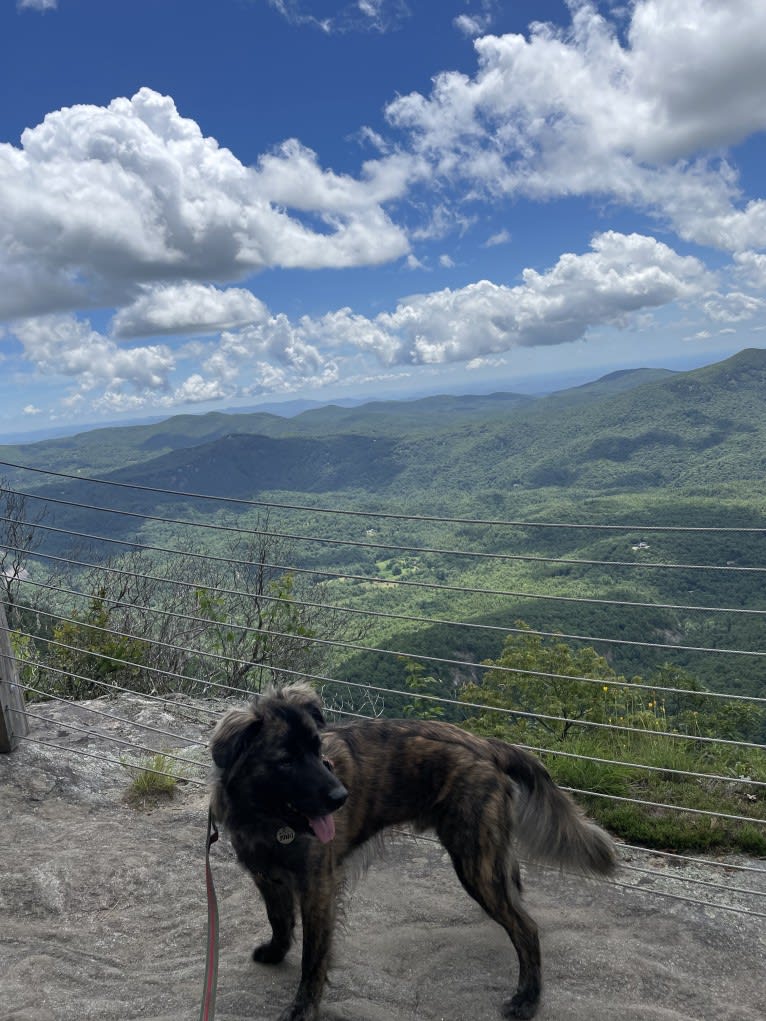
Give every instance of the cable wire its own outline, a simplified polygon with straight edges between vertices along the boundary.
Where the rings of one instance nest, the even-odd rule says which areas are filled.
[[[748,748],[766,749],[765,744],[708,736],[683,734],[670,731],[652,730],[628,726],[519,710],[454,699],[351,681],[278,666],[273,664],[253,664],[250,660],[234,659],[216,653],[191,650],[196,655],[227,661],[236,665],[255,666],[268,670],[272,673],[288,675],[329,684],[338,684],[369,691],[418,699],[505,714],[516,717],[567,723],[573,726],[581,726],[663,737],[706,743],[715,743]],[[188,683],[195,683],[245,694],[245,690],[208,680],[202,680],[172,671],[73,646],[45,637],[18,630],[17,634],[72,651],[107,660],[112,663],[135,668],[165,676],[176,677]],[[296,639],[294,635],[271,631],[269,635]],[[151,644],[160,644],[172,649],[176,647],[143,638],[139,641]],[[446,661],[478,667],[483,664],[470,664],[459,661]],[[433,659],[430,657],[412,656],[419,659]],[[299,641],[310,641],[300,636]]]
[[[655,879],[680,882],[708,887],[730,893],[734,893],[757,897],[766,897],[766,890],[761,891],[750,888],[745,888],[718,883],[712,881],[699,879],[683,875],[657,871],[627,864],[623,862],[620,867],[622,869],[650,876]]]
[[[78,726],[74,724],[56,720],[57,724],[71,731],[84,734],[91,737],[133,748],[150,754],[172,759],[200,770],[206,767],[190,759],[184,758],[173,753],[154,748],[150,748],[132,741]],[[9,709],[12,712],[49,723],[53,722],[45,715],[31,711],[27,707],[23,710]]]
[[[766,825],[766,818],[746,816],[671,804],[662,803],[641,799],[581,789],[569,786],[559,785],[562,790],[590,797],[596,797],[621,802],[627,802],[653,808],[686,812],[699,815],[762,825]]]
[[[307,535],[296,533],[271,531],[257,528],[245,529],[251,535],[267,535],[277,538],[300,542],[321,543],[328,545],[411,553],[467,557],[503,562],[525,562],[565,564],[569,565],[700,571],[766,573],[766,567],[759,566],[715,565],[686,564],[644,561],[615,561],[578,558],[566,558],[528,554],[509,554],[481,551],[444,549],[439,547],[405,546],[385,543]],[[146,520],[158,520],[168,523],[174,519],[161,518],[145,513],[78,503],[38,494],[17,491],[17,495],[29,499],[34,499],[74,507]],[[211,524],[206,526],[215,528],[228,527]],[[178,521],[179,524],[194,524],[188,521]]]
[[[435,582],[421,582],[397,578],[385,578],[372,575],[346,574],[329,570],[304,568],[292,565],[277,564],[263,561],[259,565],[266,568],[345,581],[355,581],[401,587],[408,587],[475,595],[500,596],[538,600],[616,606],[631,608],[660,609],[689,612],[727,613],[766,616],[766,609],[657,603],[581,596],[571,596],[458,586]],[[27,522],[0,516],[5,521],[64,534],[72,537],[128,546],[133,550],[165,553],[191,557],[211,562],[221,562],[237,566],[252,566],[252,562],[139,542],[133,539],[124,539],[60,528],[42,523]],[[254,534],[251,529],[234,526],[167,518],[155,517],[151,519],[166,524],[176,524],[212,530],[227,531],[250,535]],[[31,557],[42,556],[57,560],[51,555],[14,546],[6,547]],[[128,514],[144,519],[146,515],[117,510],[113,513]],[[265,531],[262,535],[277,535]],[[56,501],[70,505],[68,501]],[[80,508],[88,505],[75,504]]]
[[[766,533],[766,526],[686,526],[631,524],[612,524],[532,521],[526,520],[485,519],[405,514],[372,510],[359,510],[332,508],[238,498],[204,493],[166,489],[66,473],[0,460],[0,465],[26,471],[49,475],[79,482],[111,486],[156,494],[229,503],[235,505],[273,509],[286,509],[315,514],[320,513],[368,518],[373,517],[389,520],[488,526],[625,531],[642,532],[721,533]]]
[[[660,890],[655,890],[648,887],[629,883],[621,883],[615,880],[603,879],[599,881],[606,885],[642,894],[644,893],[694,904],[700,907],[709,908],[717,908],[742,914],[766,918],[766,914],[748,909],[735,905],[729,905],[716,902],[702,901],[689,897]],[[413,840],[434,843],[443,848],[440,839],[420,833],[415,833],[407,830],[397,829],[392,831],[401,836],[407,837]],[[528,866],[550,871],[554,870],[560,874],[567,875],[567,871],[559,866],[550,865],[539,861],[523,862]]]
[[[702,858],[635,845],[619,841],[617,846],[626,850],[647,855],[671,858],[700,865],[723,869],[756,873],[766,875],[766,868],[735,863],[718,861],[713,859]]]
[[[735,777],[677,769],[675,768],[596,757],[533,745],[520,744],[517,746],[541,754],[546,754],[609,765],[684,776],[706,780],[713,780],[733,784],[766,787],[766,782],[752,779],[748,777]],[[94,684],[116,691],[153,699],[175,707],[179,703],[148,693],[138,693],[126,687],[95,679],[37,661],[25,659],[25,664],[41,669],[49,670],[87,683]],[[200,655],[209,655],[198,651],[185,649],[163,643],[153,642],[176,651],[182,651]],[[110,629],[94,627],[93,629],[123,637],[133,637]],[[23,684],[29,690],[51,698],[57,697]],[[460,706],[467,704],[458,700],[449,700],[453,705]],[[409,692],[410,697],[427,697],[415,692]],[[327,683],[347,683],[334,679],[328,678]],[[248,694],[244,689],[230,689],[242,694]],[[200,709],[215,716],[216,710]],[[87,654],[86,650],[77,647],[76,651]],[[377,689],[386,692],[393,693],[392,689]],[[217,657],[221,654],[209,654]]]
[[[675,652],[699,652],[720,655],[730,655],[760,657],[766,657],[766,651],[694,646],[642,641],[618,638],[574,634],[565,632],[526,628],[506,628],[494,625],[479,625],[486,628],[516,633],[532,634],[540,636],[565,640],[608,644],[633,647],[659,649]],[[139,574],[133,571],[92,564],[37,551],[29,555],[75,566],[88,567],[93,569],[152,580],[168,582],[155,576]],[[368,613],[374,616],[390,616],[380,611],[372,611],[356,609],[347,612]],[[241,592],[237,593],[231,590],[221,589],[221,593],[246,595],[252,598],[252,593]],[[5,548],[23,553],[29,552],[9,544]],[[435,623],[449,624],[454,622],[437,620]],[[184,553],[183,555],[193,557],[195,553]],[[173,584],[191,584],[177,581]],[[416,620],[423,620],[420,618],[410,618]],[[165,552],[181,552],[169,550]]]
[[[179,703],[177,699],[163,697],[153,693],[141,692],[110,682],[79,674],[71,670],[57,667],[51,664],[28,658],[24,658],[23,663],[27,666],[42,670],[112,691],[126,694],[158,702],[170,706],[177,710],[180,704],[182,709],[192,709],[197,712],[205,713],[215,716],[219,715],[218,711],[206,708],[196,703],[191,707],[186,703]],[[189,722],[196,722],[192,717],[179,716]],[[52,697],[48,692],[40,692],[45,698]],[[241,689],[236,689],[238,693]],[[185,675],[176,675],[180,677]]]
[[[18,686],[27,691],[43,696],[47,699],[74,706],[79,710],[91,713],[103,718],[110,719],[128,726],[177,740],[182,740],[186,743],[196,745],[200,747],[207,747],[207,742],[190,738],[179,738],[178,734],[146,724],[131,720],[126,718],[89,705],[84,702],[76,703],[71,699],[41,690],[29,684],[19,681]]]
[[[759,787],[766,787],[766,781],[754,780],[748,777],[734,777],[717,774],[704,773],[667,767],[604,758],[526,744],[516,744],[517,747],[542,755],[546,754],[602,764],[683,776],[699,779],[719,781],[737,785],[742,784]]]
[[[610,686],[692,696],[709,697],[757,703],[766,703],[766,697],[670,687],[655,684],[608,678],[553,673],[472,661],[450,661],[450,665],[460,665],[516,674]],[[207,626],[221,625],[221,621],[157,607],[149,607],[123,600],[105,600],[114,608],[127,608],[151,614],[158,614]],[[246,591],[218,588],[216,593],[340,612],[346,612],[345,608],[334,605],[275,597],[260,593],[255,595]],[[34,606],[16,603],[18,609],[91,629],[130,638],[137,636],[92,624]],[[131,577],[176,585],[180,587],[198,590],[199,584],[126,571],[106,568]],[[353,649],[433,662],[439,662],[436,658],[420,654],[352,645]],[[487,627],[511,634],[562,638],[566,636],[525,628],[488,625]],[[267,629],[226,621],[226,628],[252,633],[280,634]],[[31,584],[38,587],[66,593],[91,600],[93,595],[66,589],[54,589],[44,583],[24,580],[23,584]],[[458,627],[484,627],[463,622],[412,617],[412,620]],[[170,645],[164,642],[160,643],[175,651],[207,655],[198,651]],[[151,639],[141,637],[141,641],[158,644]],[[360,611],[377,616],[377,611]],[[315,640],[310,636],[299,636],[308,640]],[[344,644],[336,641],[329,644]]]
[[[162,771],[149,766],[115,759],[101,753],[91,752],[79,747],[73,748],[60,745],[27,735],[21,735],[20,739],[31,744],[43,746],[57,751],[84,756],[127,768],[136,769],[142,772],[148,772],[173,779],[182,782],[205,788],[209,784],[192,777],[186,777]]]

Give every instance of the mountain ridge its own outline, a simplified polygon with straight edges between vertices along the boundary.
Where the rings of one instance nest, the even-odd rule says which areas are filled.
[[[353,408],[330,406],[305,411],[290,419],[264,413],[237,415],[213,412],[200,416],[174,416],[158,424],[89,432],[75,438],[21,447],[0,447],[0,460],[142,484],[173,478],[185,490],[193,479],[204,479],[209,495],[225,495],[230,486],[257,493],[273,489],[299,492],[355,488],[378,492],[395,481],[398,488],[439,490],[439,484],[471,488],[577,486],[636,489],[672,484],[756,479],[766,472],[766,461],[758,451],[766,449],[766,350],[747,349],[728,359],[690,372],[639,369],[616,373],[584,385],[538,398],[503,392],[487,395],[440,395],[401,402],[373,402]]]

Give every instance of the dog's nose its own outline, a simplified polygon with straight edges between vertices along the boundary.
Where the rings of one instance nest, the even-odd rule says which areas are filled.
[[[341,807],[346,801],[348,797],[348,791],[341,785],[339,785],[328,793],[328,802],[331,807],[330,810],[334,811]]]

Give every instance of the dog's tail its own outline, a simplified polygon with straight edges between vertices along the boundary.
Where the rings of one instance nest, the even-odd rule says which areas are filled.
[[[594,874],[607,875],[615,869],[617,861],[614,843],[607,833],[587,818],[570,797],[557,786],[541,762],[521,749],[505,745],[505,770],[516,786],[517,796],[514,800],[515,834],[525,853],[531,859]]]

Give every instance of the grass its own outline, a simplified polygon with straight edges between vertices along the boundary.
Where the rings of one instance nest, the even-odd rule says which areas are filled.
[[[566,750],[586,755],[617,759],[659,767],[659,771],[636,769],[550,755],[545,756],[546,766],[559,784],[604,794],[680,806],[667,809],[597,797],[578,796],[590,816],[626,842],[671,851],[704,851],[739,852],[766,858],[766,799],[762,789],[738,781],[744,774],[759,780],[765,780],[763,758],[756,764],[757,753],[737,762],[731,752],[667,742],[661,755],[654,740],[632,740],[620,748],[599,748],[594,741],[582,738]],[[748,817],[754,821],[746,822],[686,812],[683,808]],[[718,780],[680,775],[669,770],[715,773],[732,779]]]
[[[705,742],[672,740],[649,729],[643,734],[572,731],[567,738],[555,737],[530,724],[499,724],[488,716],[468,723],[473,732],[490,733],[519,744],[545,745],[553,751],[540,755],[555,781],[562,786],[592,792],[600,796],[574,795],[592,818],[625,842],[667,851],[737,853],[766,858],[766,788],[745,782],[746,778],[766,783],[766,757],[761,749],[719,745]],[[683,809],[694,809],[717,814],[699,814]],[[720,815],[742,816],[744,820],[724,818]],[[652,802],[666,807],[657,807],[637,802]]]
[[[178,777],[178,764],[165,754],[159,753],[135,763],[122,760],[126,768],[138,770],[126,793],[126,800],[136,807],[154,807],[162,801],[171,799],[177,791]]]

